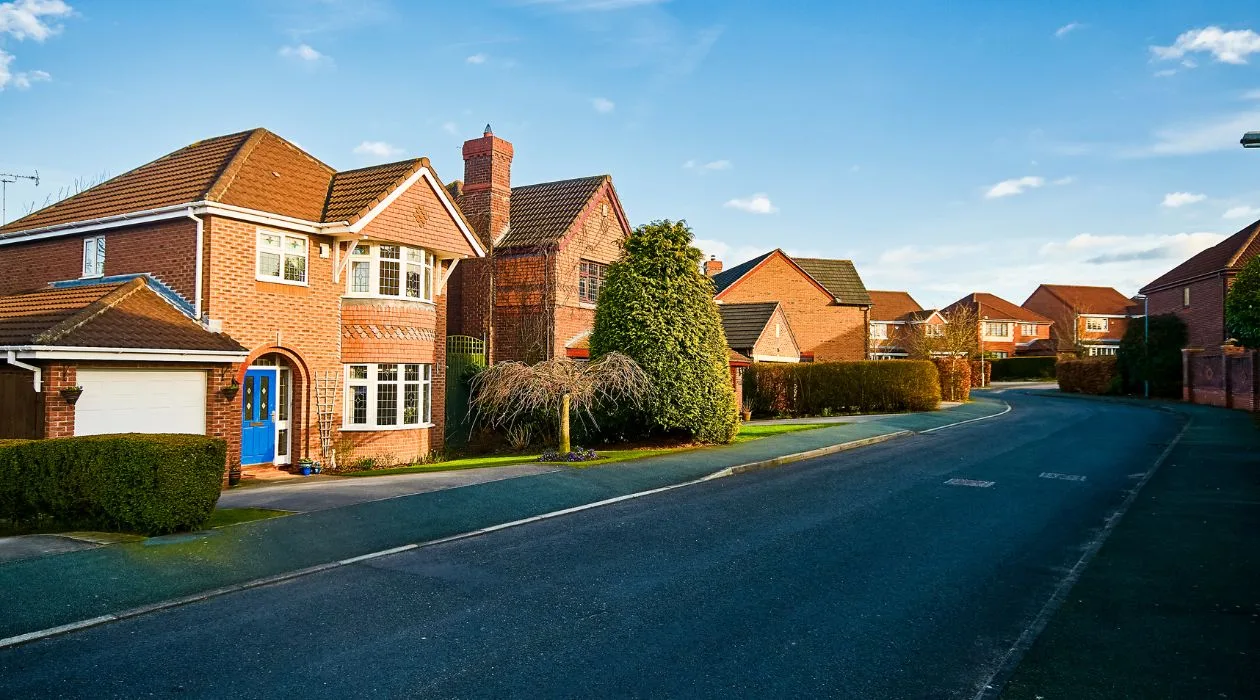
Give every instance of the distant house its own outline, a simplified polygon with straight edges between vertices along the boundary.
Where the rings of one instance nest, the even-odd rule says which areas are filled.
[[[1195,255],[1142,288],[1141,293],[1146,296],[1150,315],[1174,314],[1182,319],[1188,327],[1188,342],[1191,347],[1218,347],[1227,337],[1224,313],[1224,303],[1227,292],[1239,270],[1249,261],[1260,253],[1260,220],[1215,245]]]
[[[482,137],[464,143],[465,176],[448,186],[488,254],[486,259],[466,260],[453,271],[450,287],[448,333],[486,340],[489,359],[533,362],[559,356],[582,357],[588,354],[586,339],[593,326],[597,298],[607,266],[618,258],[631,227],[608,174],[513,187],[510,172],[515,150],[511,143],[494,135],[488,125]]]
[[[1041,314],[1017,305],[990,293],[976,292],[963,297],[941,310],[947,318],[953,312],[965,309],[974,313],[977,318],[977,335],[980,351],[993,357],[1002,358],[1034,354],[1054,354],[1053,349],[1047,345],[1053,321]]]
[[[1131,299],[1111,287],[1041,284],[1024,303],[1023,307],[1053,320],[1052,339],[1059,354],[1080,353],[1090,356],[1114,356],[1131,318],[1141,317],[1142,309],[1136,307]]]
[[[778,302],[789,323],[803,358],[811,358],[817,361],[844,361],[861,360],[867,358],[870,297],[852,262],[847,260],[790,257],[781,250],[777,249],[723,271],[720,262],[711,259],[705,266],[714,283],[718,304]]]
[[[873,304],[870,313],[870,359],[893,359],[909,357],[918,335],[940,335],[946,319],[935,309],[924,309],[905,291],[881,291],[871,290],[869,294]]]
[[[756,362],[800,362],[800,350],[781,305],[777,302],[719,304],[723,329],[729,349]]]

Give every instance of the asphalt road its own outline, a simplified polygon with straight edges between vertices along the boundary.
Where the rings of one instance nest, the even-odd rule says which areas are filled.
[[[1015,410],[1002,417],[780,468],[733,477],[444,545],[426,548],[0,651],[0,697],[801,697],[940,698],[973,697],[1140,476],[1147,471],[1180,427],[1175,415],[1130,406],[1007,394]],[[945,484],[954,478],[993,483],[987,487]],[[1040,477],[1045,472],[1086,477],[1082,480]]]

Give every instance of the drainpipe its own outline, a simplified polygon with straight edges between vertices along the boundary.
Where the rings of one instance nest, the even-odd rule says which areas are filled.
[[[194,299],[194,318],[200,321],[202,317],[202,295],[203,273],[203,246],[204,224],[202,219],[193,214],[194,210],[190,207],[186,212],[187,217],[195,222],[196,226],[195,282]]]
[[[34,386],[34,391],[38,393],[42,391],[42,370],[40,367],[19,361],[16,356],[16,351],[12,350],[7,350],[7,359],[8,363],[19,368],[33,372],[34,376],[33,380]]]

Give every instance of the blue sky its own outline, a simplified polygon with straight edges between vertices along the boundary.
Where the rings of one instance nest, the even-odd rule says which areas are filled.
[[[1126,2],[917,2],[879,3],[604,0],[415,1],[287,0],[184,2],[0,1],[0,172],[41,172],[43,183],[9,185],[9,219],[76,182],[118,173],[201,138],[264,125],[339,169],[426,154],[447,181],[463,175],[459,146],[489,123],[517,149],[512,180],[518,184],[610,172],[633,223],[680,217],[692,224],[702,248],[732,264],[776,246],[799,255],[853,258],[870,289],[907,289],[925,306],[942,305],[972,290],[991,291],[1019,303],[1041,282],[1109,284],[1128,294],[1189,255],[1260,218],[1260,153],[1239,148],[1241,132],[1260,125],[1260,3],[1246,2]]]

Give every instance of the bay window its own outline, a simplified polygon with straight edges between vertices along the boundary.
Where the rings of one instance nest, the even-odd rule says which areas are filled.
[[[259,231],[257,235],[257,279],[282,283],[306,285],[307,281],[307,263],[308,241],[305,237],[293,234],[269,231]]]
[[[387,429],[429,426],[432,418],[432,365],[419,363],[385,364],[362,363],[346,365],[344,428]]]
[[[423,301],[433,301],[435,270],[437,262],[436,256],[427,250],[392,244],[365,244],[357,244],[351,252],[347,292],[348,296],[369,296],[399,298]]]

